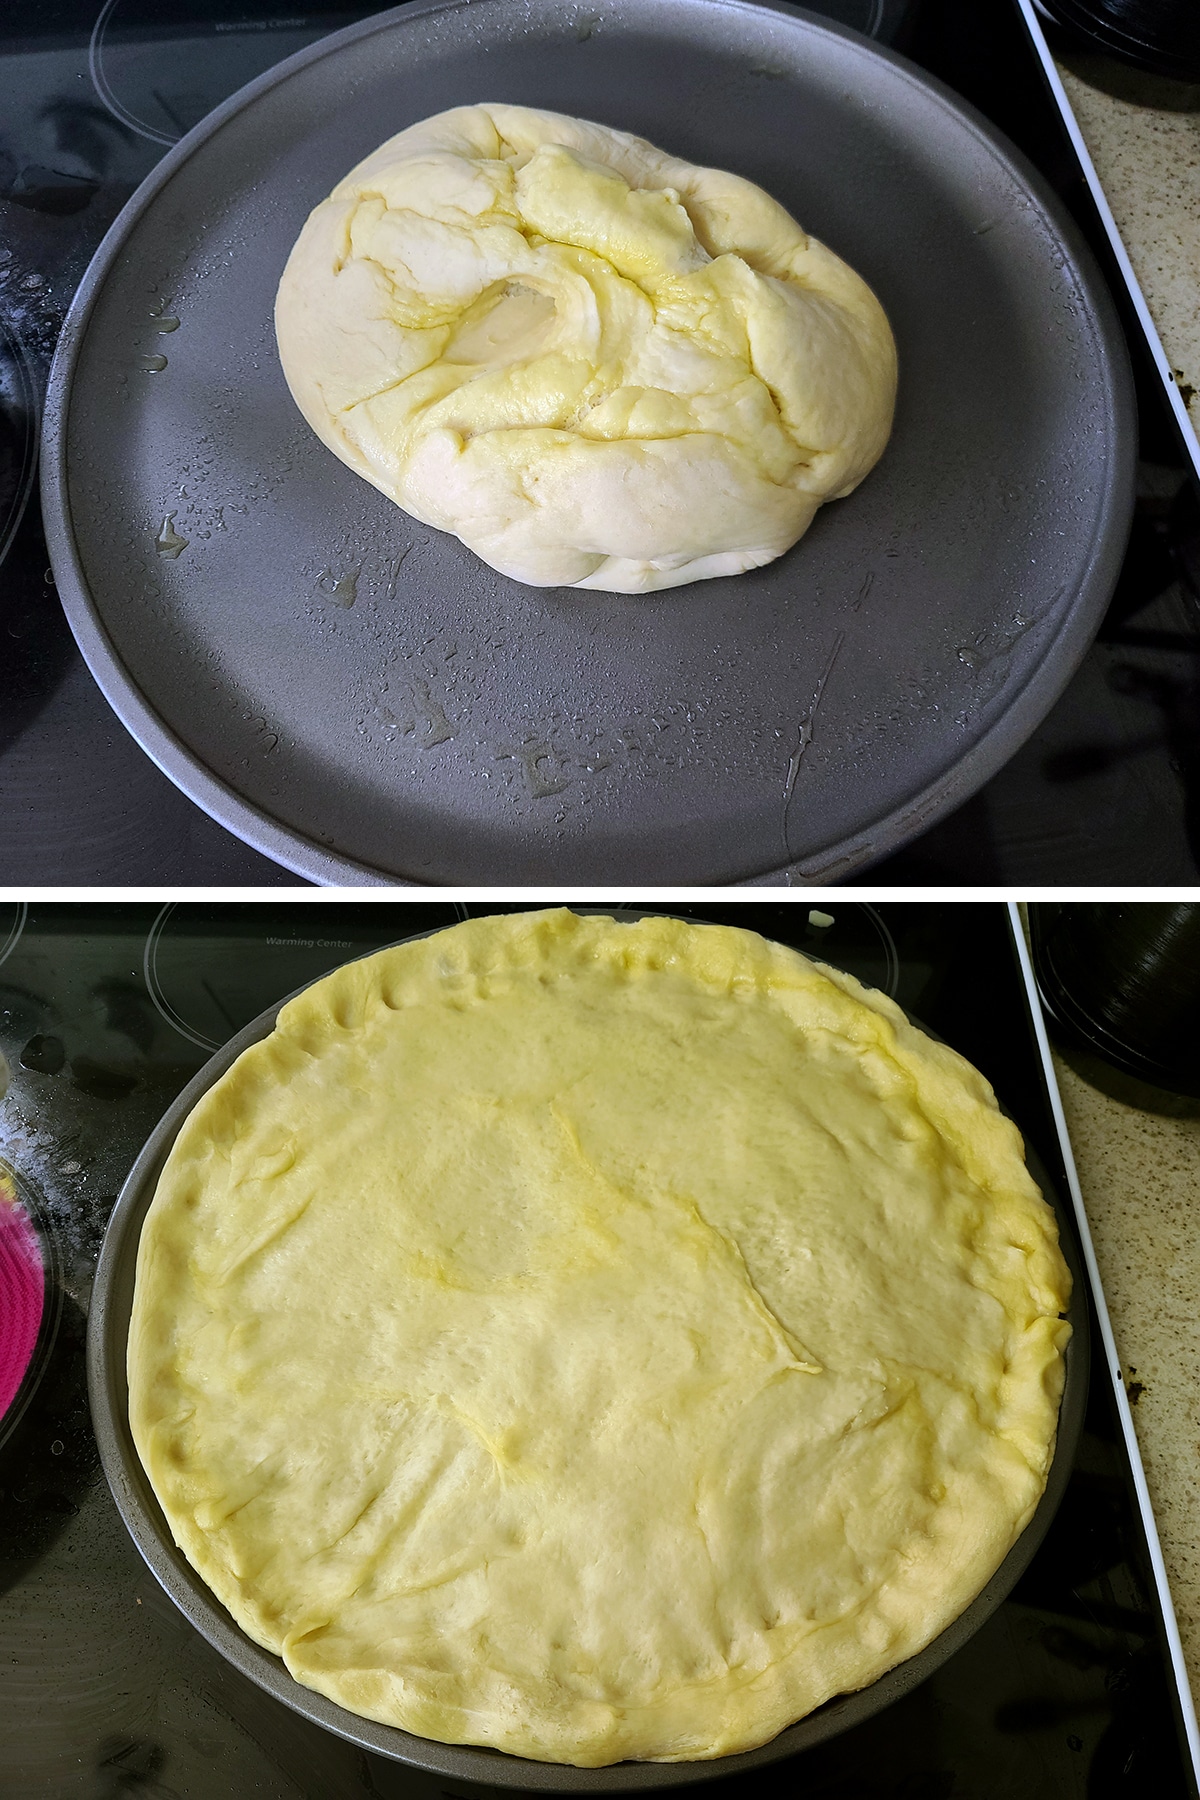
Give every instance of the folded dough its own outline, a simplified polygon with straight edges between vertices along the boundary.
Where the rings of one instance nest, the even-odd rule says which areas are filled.
[[[1069,1282],[1050,1211],[1025,1169],[1019,1136],[974,1068],[912,1027],[888,999],[749,932],[656,919],[632,925],[556,911],[477,920],[345,967],[283,1007],[273,1034],[245,1053],[192,1110],[169,1157],[142,1232],[129,1349],[130,1417],[138,1449],[179,1546],[240,1624],[305,1683],[358,1713],[428,1737],[580,1765],[715,1757],[759,1744],[834,1694],[863,1686],[937,1636],[985,1584],[1030,1516],[1043,1489],[1055,1435]]]
[[[279,356],[296,403],[316,433],[335,454],[419,520],[456,535],[494,568],[527,583],[641,592],[750,569],[781,555],[807,528],[821,502],[850,492],[879,458],[890,431],[896,380],[895,346],[883,311],[865,283],[758,187],[730,173],[688,165],[625,133],[554,113],[483,104],[445,112],[402,131],[355,168],[309,217],[286,264],[275,305]]]

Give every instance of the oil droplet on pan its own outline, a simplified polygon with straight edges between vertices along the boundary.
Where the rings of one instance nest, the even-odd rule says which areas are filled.
[[[342,576],[336,576],[328,568],[323,571],[316,584],[317,589],[340,605],[347,608],[353,606],[357,597],[357,576],[359,571],[357,566]]]
[[[159,353],[144,353],[141,358],[141,368],[148,373],[156,373],[161,372],[168,366],[166,357]]]
[[[427,685],[420,681],[413,681],[407,698],[398,695],[392,697],[394,708],[382,704],[375,710],[386,729],[416,734],[416,741],[422,749],[432,748],[455,737],[455,730],[439,701],[431,695]]]
[[[546,798],[562,793],[570,784],[570,779],[548,742],[530,742],[518,747],[496,747],[495,754],[497,760],[515,759],[522,764],[531,797],[535,799]]]
[[[160,531],[155,541],[155,547],[161,557],[176,559],[188,545],[189,541],[174,530],[174,513],[165,516]]]

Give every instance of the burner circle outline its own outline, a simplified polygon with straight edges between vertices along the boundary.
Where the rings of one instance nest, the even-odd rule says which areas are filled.
[[[167,135],[146,124],[124,106],[113,91],[103,68],[103,41],[110,19],[120,0],[106,0],[94,24],[89,44],[88,59],[90,77],[97,94],[107,108],[120,122],[140,135],[165,147],[171,147],[179,141],[179,134]]]
[[[0,316],[0,355],[12,373],[16,414],[15,424],[21,438],[14,496],[6,519],[0,519],[0,563],[4,559],[19,527],[36,480],[40,426],[39,389],[30,355],[10,318]]]
[[[196,1046],[210,1053],[220,1048],[219,1044],[205,1034],[198,1032],[186,1022],[171,1004],[158,977],[157,966],[158,948],[167,923],[177,907],[178,902],[166,902],[160,909],[147,936],[143,952],[143,979],[151,1001],[162,1018],[175,1030]]]
[[[0,965],[4,962],[14,949],[22,934],[28,915],[28,902],[18,900],[15,904],[14,914],[6,935],[0,938]],[[0,546],[0,557],[4,551]]]

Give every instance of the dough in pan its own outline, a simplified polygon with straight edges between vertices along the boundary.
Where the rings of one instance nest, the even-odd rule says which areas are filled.
[[[1054,1441],[1069,1283],[1050,1211],[1025,1169],[1019,1136],[974,1068],[918,1031],[881,995],[746,931],[653,918],[631,924],[559,910],[477,920],[347,966],[284,1006],[273,1034],[243,1054],[191,1112],[169,1157],[142,1232],[129,1351],[131,1421],[140,1454],[180,1547],[242,1627],[305,1683],[360,1714],[427,1736],[573,1764],[715,1757],[759,1744],[833,1695],[865,1685],[934,1638],[987,1582],[1042,1493]]]

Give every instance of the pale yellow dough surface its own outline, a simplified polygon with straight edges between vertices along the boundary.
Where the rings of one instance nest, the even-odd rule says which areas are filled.
[[[750,569],[776,558],[803,534],[821,502],[850,493],[881,455],[890,430],[896,383],[895,345],[883,310],[865,283],[757,186],[732,174],[687,164],[624,132],[550,112],[485,104],[447,111],[404,130],[359,164],[309,216],[278,285],[275,328],[284,372],[301,413],[332,452],[419,520],[456,535],[491,566],[526,583],[641,592]]]
[[[475,921],[346,967],[284,1007],[273,1035],[245,1053],[194,1109],[180,1134],[143,1227],[129,1351],[131,1421],[139,1450],[179,1545],[238,1621],[303,1681],[357,1712],[429,1737],[575,1764],[716,1757],[761,1743],[832,1695],[864,1685],[934,1637],[979,1591],[1028,1519],[1043,1488],[1055,1432],[1069,1283],[1050,1212],[1025,1169],[1019,1139],[976,1070],[908,1025],[890,1000],[749,932],[659,920],[626,924],[554,910]]]

